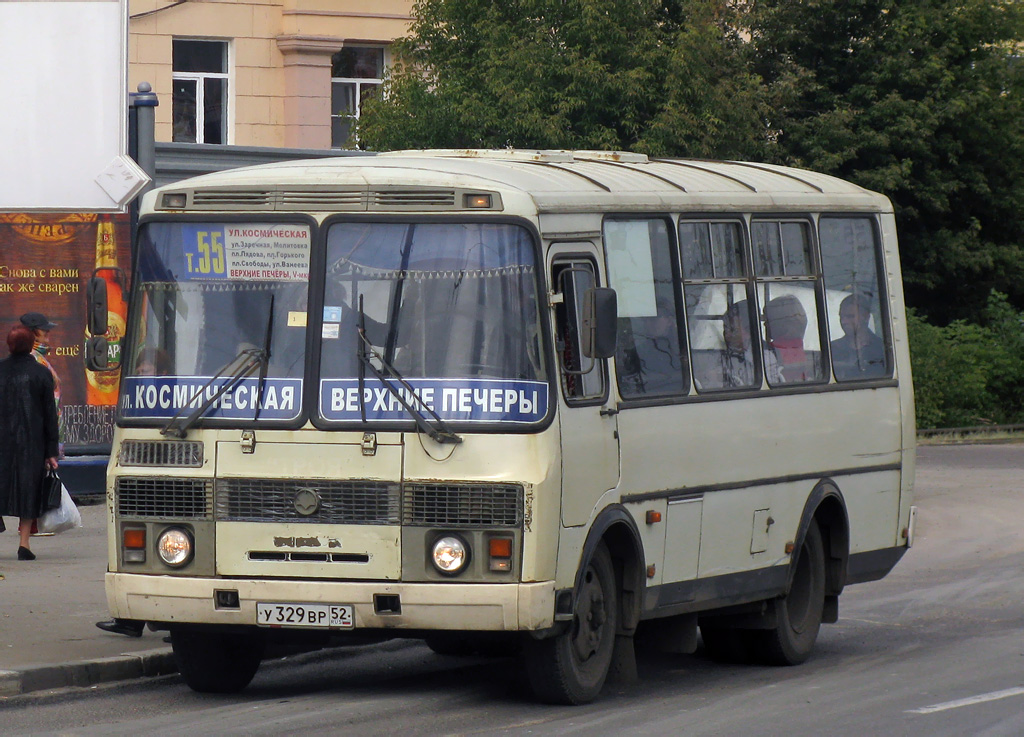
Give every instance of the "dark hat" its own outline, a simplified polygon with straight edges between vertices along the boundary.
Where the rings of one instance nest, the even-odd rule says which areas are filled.
[[[32,329],[47,330],[52,330],[58,326],[54,323],[50,322],[46,316],[41,313],[35,312],[31,312],[25,314],[20,317],[20,322],[27,327]]]

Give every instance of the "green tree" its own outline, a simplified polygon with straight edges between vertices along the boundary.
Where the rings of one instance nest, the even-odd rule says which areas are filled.
[[[896,207],[908,300],[938,322],[979,315],[992,288],[1008,293],[1016,304],[1024,304],[1024,220],[1018,216],[1024,201],[1024,69],[1017,61],[1024,32],[1024,9],[1011,0],[757,0],[751,19],[757,71],[774,92],[776,124],[782,131],[774,157],[778,160],[833,174],[889,195]]]
[[[367,104],[359,125],[359,140],[369,149],[433,147],[495,147],[613,149],[646,151],[656,155],[749,155],[765,138],[765,109],[758,80],[746,71],[746,46],[736,32],[737,12],[728,0],[419,0],[414,6],[410,35],[395,46],[400,61],[385,84],[383,95]]]

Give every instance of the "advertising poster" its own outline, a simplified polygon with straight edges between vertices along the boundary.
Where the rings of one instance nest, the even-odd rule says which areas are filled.
[[[41,312],[58,325],[49,335],[50,348],[47,358],[61,379],[61,434],[67,454],[111,443],[118,386],[119,372],[87,372],[84,363],[84,344],[87,337],[86,292],[88,281],[99,268],[98,274],[108,282],[110,358],[118,361],[125,322],[130,266],[130,229],[128,216],[90,213],[0,213],[0,327],[4,340],[0,357],[7,357],[6,334],[25,312]]]

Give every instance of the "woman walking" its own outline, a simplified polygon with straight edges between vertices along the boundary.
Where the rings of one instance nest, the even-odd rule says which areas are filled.
[[[16,325],[7,336],[7,343],[11,356],[0,362],[0,515],[19,517],[18,560],[34,560],[35,556],[30,549],[30,533],[35,520],[46,510],[46,501],[43,497],[42,482],[47,468],[56,469],[58,465],[58,422],[54,393],[54,381],[50,371],[38,363],[32,354],[35,337],[32,330],[23,325]]]

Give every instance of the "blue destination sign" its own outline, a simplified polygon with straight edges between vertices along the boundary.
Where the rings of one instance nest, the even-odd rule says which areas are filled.
[[[547,413],[548,401],[547,383],[532,381],[477,379],[444,379],[412,378],[407,380],[413,393],[444,420],[454,422],[533,424],[543,419]],[[320,385],[320,414],[324,419],[334,421],[360,421],[362,416],[358,379],[324,379]],[[407,420],[409,416],[397,397],[376,378],[366,378],[362,400],[367,421],[384,421]],[[411,406],[419,408],[417,400],[396,381],[393,386],[404,395]]]
[[[196,409],[216,393],[222,385],[230,381],[229,377],[217,379],[199,395],[200,390],[209,381],[209,377],[150,377],[123,377],[120,409],[123,417],[145,419],[170,419],[183,409],[187,412]],[[267,378],[260,397],[259,377],[249,377],[241,380],[212,403],[203,416],[208,418],[250,420],[255,416],[257,401],[261,404],[260,419],[275,420],[290,420],[298,417],[301,409],[302,379]]]

